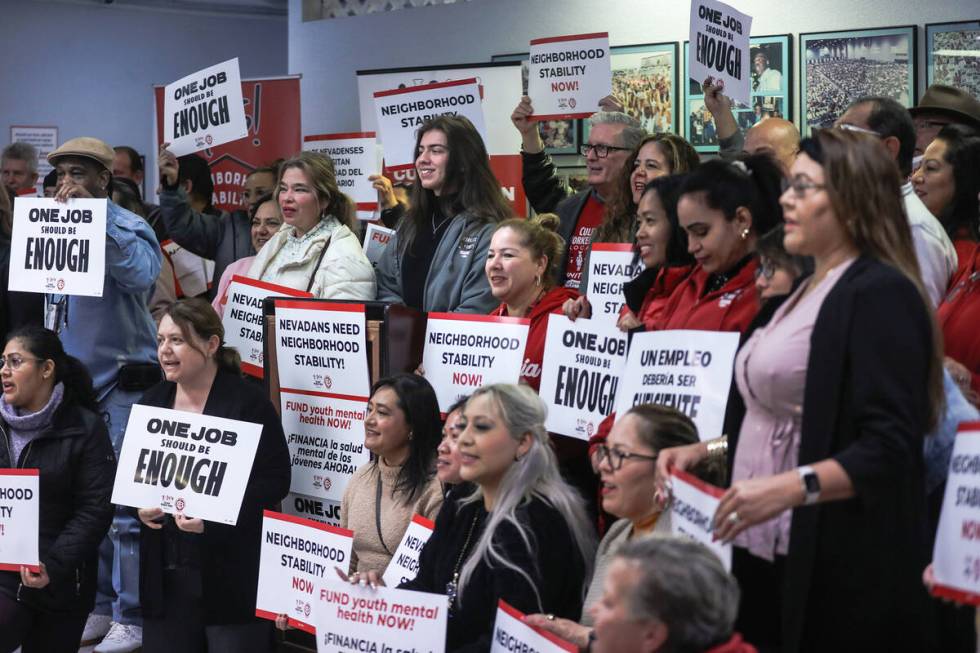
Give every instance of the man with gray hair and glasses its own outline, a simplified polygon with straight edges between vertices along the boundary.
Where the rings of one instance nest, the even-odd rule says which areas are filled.
[[[603,597],[591,609],[594,625],[587,651],[598,653],[756,653],[756,648],[744,642],[739,634],[733,632],[741,592],[734,577],[726,571],[714,553],[696,541],[670,536],[652,535],[628,541],[616,553],[605,579]]]
[[[36,149],[31,144],[22,142],[14,142],[4,148],[0,157],[0,172],[3,184],[10,192],[12,196],[33,195],[36,191],[38,155]]]
[[[522,137],[523,188],[533,210],[538,213],[555,212],[560,218],[559,235],[564,239],[567,248],[559,269],[558,284],[577,290],[581,282],[592,234],[602,221],[605,202],[611,197],[629,154],[646,134],[638,120],[619,111],[605,110],[619,108],[614,98],[606,97],[599,106],[603,109],[589,117],[591,130],[587,142],[581,146],[580,152],[586,159],[588,189],[576,193],[558,176],[556,167],[544,149],[537,122],[532,119],[533,111],[530,97],[524,96],[510,118]]]

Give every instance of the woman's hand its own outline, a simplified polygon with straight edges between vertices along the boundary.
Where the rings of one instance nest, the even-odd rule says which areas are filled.
[[[591,629],[568,619],[558,618],[553,615],[537,614],[531,614],[524,617],[524,622],[530,625],[550,632],[582,649],[587,647]]]
[[[288,624],[288,616],[283,613],[277,615],[275,621],[275,625],[278,630],[285,631],[293,628]]]
[[[422,364],[420,363],[416,369],[414,370],[414,374],[423,377],[425,377],[425,370]]]
[[[748,527],[768,521],[787,510],[803,503],[805,496],[798,473],[794,470],[773,476],[745,480],[734,483],[724,494],[714,517],[715,539],[729,542]]]
[[[564,302],[562,309],[564,315],[573,322],[579,317],[587,319],[591,317],[592,313],[591,306],[586,296],[582,295],[574,299],[569,299]]]
[[[204,532],[204,521],[199,518],[189,518],[180,513],[175,514],[175,521],[178,528],[185,532],[200,534]]]
[[[164,512],[158,507],[152,508],[140,508],[138,511],[138,516],[141,522],[149,528],[156,530],[162,528],[163,524]]]
[[[657,456],[655,476],[655,500],[661,508],[665,508],[669,501],[671,492],[670,485],[670,475],[673,470],[685,471],[693,467],[706,458],[708,454],[706,443],[701,442],[693,444],[662,449]]]
[[[368,176],[368,180],[372,182],[372,186],[378,193],[379,206],[383,211],[394,207],[398,203],[393,188],[392,182],[387,177],[378,174]]]
[[[631,310],[627,310],[617,319],[617,326],[621,331],[626,332],[644,325],[642,323]]]
[[[386,586],[381,576],[377,571],[371,570],[372,571],[360,572],[356,572],[352,574],[347,578],[347,582],[353,585],[370,586],[375,589]]]
[[[171,143],[166,142],[161,144],[158,155],[158,160],[159,174],[161,179],[166,185],[171,186],[176,185],[179,177],[179,167],[177,158],[172,152],[167,149]]]
[[[39,563],[40,570],[36,572],[31,571],[27,566],[20,566],[21,582],[24,586],[34,589],[41,589],[48,585],[50,581],[44,563]]]

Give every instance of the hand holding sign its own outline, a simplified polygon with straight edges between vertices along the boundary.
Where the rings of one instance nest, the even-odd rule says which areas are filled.
[[[167,185],[172,186],[177,184],[179,176],[179,165],[176,157],[169,149],[170,143],[166,142],[161,144],[158,155],[158,163],[161,182]]]

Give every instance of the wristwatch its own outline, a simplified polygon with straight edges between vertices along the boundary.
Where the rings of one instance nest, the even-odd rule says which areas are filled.
[[[804,505],[811,505],[816,503],[819,498],[821,489],[819,479],[813,468],[807,465],[798,467],[797,471],[800,477],[802,488],[805,494]]]

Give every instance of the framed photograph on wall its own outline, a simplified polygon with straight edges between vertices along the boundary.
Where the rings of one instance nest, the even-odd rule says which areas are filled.
[[[539,122],[539,133],[545,145],[545,151],[551,154],[578,154],[578,128],[576,120],[550,120]]]
[[[753,37],[750,42],[751,72],[751,105],[738,104],[734,108],[736,121],[743,132],[766,118],[775,117],[792,120],[792,100],[793,76],[791,35],[781,35]],[[688,63],[688,42],[684,42],[684,75],[687,92],[685,102],[685,136],[699,152],[717,152],[719,146],[713,118],[705,106],[701,83],[690,79]]]
[[[928,24],[924,27],[926,31],[926,66],[927,86],[934,84],[942,84],[961,89],[976,98],[980,98],[980,21]]]
[[[584,166],[575,165],[571,166],[557,166],[557,173],[560,179],[566,182],[569,187],[576,193],[588,188],[588,169]]]
[[[678,46],[676,42],[611,47],[610,52],[613,94],[623,102],[626,113],[639,119],[645,130],[650,133],[671,132],[676,133],[678,128],[679,92],[677,76],[678,70]]]
[[[811,127],[830,127],[851,102],[862,96],[883,96],[892,98],[909,108],[916,102],[916,51],[917,27],[910,25],[890,28],[800,34],[801,80],[801,133],[805,136],[809,135]]]

